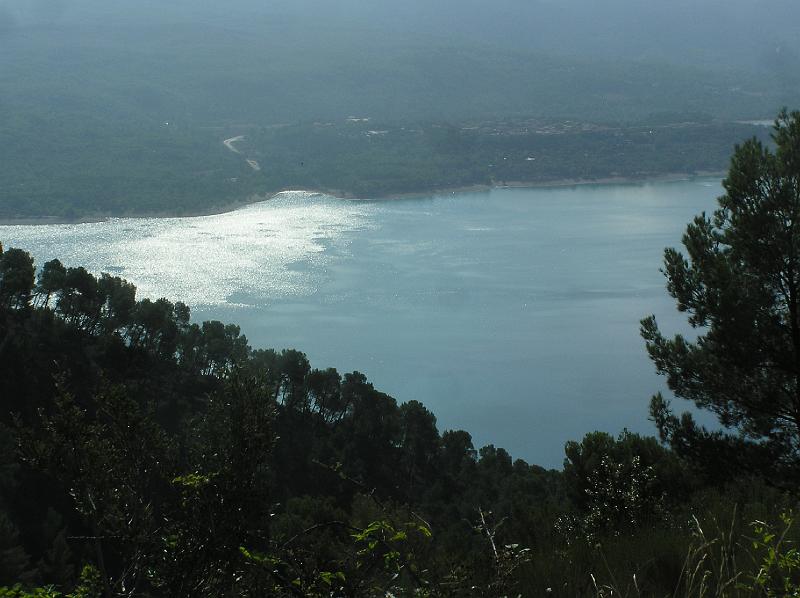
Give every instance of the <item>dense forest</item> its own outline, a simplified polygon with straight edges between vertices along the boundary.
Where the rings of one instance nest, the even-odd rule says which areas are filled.
[[[22,248],[4,248],[0,255],[0,443],[0,596],[21,596],[713,596],[793,596],[800,581],[800,554],[792,511],[797,495],[800,428],[799,237],[793,225],[800,216],[800,113],[782,113],[773,132],[774,150],[754,138],[736,147],[717,212],[690,222],[683,240],[686,254],[667,248],[664,263],[668,291],[698,333],[697,338],[665,337],[652,317],[641,320],[646,349],[674,394],[718,415],[721,428],[707,431],[686,414],[677,416],[661,394],[650,403],[659,438],[597,432],[566,445],[563,471],[549,471],[513,458],[497,446],[474,447],[468,431],[437,429],[435,416],[417,401],[401,403],[374,388],[362,374],[313,368],[301,351],[252,349],[237,326],[214,321],[195,323],[184,303],[136,298],[136,288],[119,278],[51,261],[37,266]]]
[[[423,193],[458,187],[586,181],[723,171],[733,142],[753,134],[767,140],[768,128],[751,124],[714,122],[699,116],[666,114],[645,124],[621,125],[529,118],[477,121],[390,124],[357,117],[335,121],[266,126],[203,127],[165,122],[138,125],[95,122],[96,116],[79,123],[20,118],[0,125],[7,137],[16,139],[15,148],[0,164],[0,219],[9,221],[29,219],[74,220],[112,216],[181,215],[220,211],[287,189],[323,190],[344,197],[375,198],[407,193]],[[63,148],[56,156],[49,157],[54,142]]]
[[[616,178],[641,179],[663,175],[680,175],[723,171],[729,159],[730,147],[739,139],[755,135],[768,140],[768,129],[748,124],[680,121],[678,115],[664,115],[661,121],[651,120],[650,124],[625,126],[541,119],[521,119],[394,125],[355,118],[338,123],[326,122],[243,131],[244,137],[237,147],[264,166],[260,176],[266,189],[298,188],[330,191],[343,196],[370,198],[480,185],[487,186],[582,182]]]

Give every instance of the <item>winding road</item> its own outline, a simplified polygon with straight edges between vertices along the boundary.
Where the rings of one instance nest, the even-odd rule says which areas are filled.
[[[225,140],[224,139],[223,143],[229,150],[239,155],[243,155],[241,151],[235,147],[235,143],[245,138],[245,135],[239,135]],[[245,158],[248,165],[255,171],[261,171],[261,166],[257,161],[253,159]]]

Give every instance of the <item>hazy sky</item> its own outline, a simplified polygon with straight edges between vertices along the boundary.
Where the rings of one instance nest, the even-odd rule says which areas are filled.
[[[132,110],[150,110],[154,119],[179,116],[197,121],[245,120],[265,123],[363,113],[401,118],[457,118],[499,113],[608,119],[635,118],[665,111],[763,118],[784,105],[796,106],[800,97],[800,0],[491,0],[235,0],[0,0],[0,52],[0,84],[5,85],[7,102],[22,106],[52,98],[45,111],[59,110],[90,97],[122,116]]]
[[[796,0],[493,0],[407,0],[400,2],[376,0],[235,0],[223,2],[204,0],[173,0],[166,2],[151,0],[0,0],[0,31],[34,24],[103,23],[113,27],[129,24],[202,23],[228,27],[257,27],[269,24],[284,26],[295,32],[307,27],[310,34],[321,27],[375,30],[401,36],[438,36],[444,39],[472,39],[474,43],[509,46],[524,49],[550,50],[562,54],[592,55],[738,66],[765,67],[772,60],[783,63],[800,55],[800,3]]]

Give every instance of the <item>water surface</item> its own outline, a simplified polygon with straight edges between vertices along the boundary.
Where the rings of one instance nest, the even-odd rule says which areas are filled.
[[[462,428],[471,432],[477,445],[491,443],[508,448],[512,454],[549,467],[562,464],[564,442],[596,429],[617,433],[623,428],[653,434],[646,410],[651,393],[664,387],[647,358],[637,329],[640,318],[654,312],[665,330],[685,330],[684,321],[665,292],[660,267],[663,247],[678,244],[687,222],[700,211],[710,211],[721,190],[719,180],[699,179],[669,183],[536,189],[507,189],[388,201],[349,201],[294,191],[235,212],[214,216],[162,219],[120,219],[90,224],[0,227],[0,241],[32,251],[38,265],[56,256],[68,265],[83,265],[95,273],[110,272],[135,282],[141,296],[182,300],[193,307],[195,318],[238,322],[254,347],[293,347],[306,351],[314,366],[364,371],[378,388],[401,400],[419,399],[437,415],[441,429]]]

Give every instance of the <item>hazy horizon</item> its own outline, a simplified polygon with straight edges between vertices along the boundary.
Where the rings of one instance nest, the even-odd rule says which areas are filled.
[[[180,108],[193,118],[245,117],[276,121],[331,116],[348,110],[379,112],[385,118],[438,118],[522,113],[590,118],[624,118],[632,107],[593,111],[576,103],[565,94],[593,94],[606,83],[611,104],[632,85],[641,104],[657,101],[658,94],[648,94],[648,86],[671,86],[687,98],[675,111],[694,110],[705,104],[712,116],[721,110],[711,102],[721,95],[722,112],[751,118],[771,116],[780,105],[796,103],[800,95],[800,4],[782,0],[645,3],[622,0],[597,3],[580,0],[504,0],[490,5],[476,0],[396,3],[349,0],[333,3],[319,0],[258,2],[239,0],[222,5],[212,2],[137,3],[54,0],[1,0],[0,5],[0,51],[13,58],[0,65],[0,80],[14,102],[13,79],[43,92],[53,89],[51,70],[59,77],[66,66],[85,92],[107,93],[114,78],[126,75],[134,84],[151,72],[150,101]],[[470,82],[479,87],[504,86],[506,96],[474,101]],[[227,86],[231,97],[227,113],[206,87]],[[546,82],[552,101],[542,100],[536,81]],[[273,93],[275,107],[255,108],[249,104],[269,101]],[[711,91],[702,99],[704,78]],[[102,81],[108,69],[113,80]],[[648,114],[643,104],[635,113]],[[562,115],[552,108],[564,104]]]

